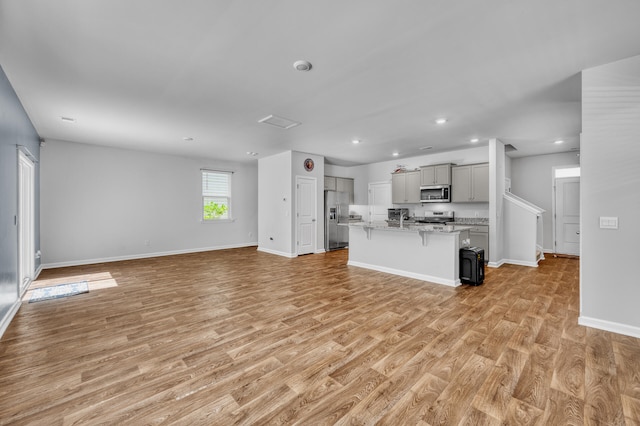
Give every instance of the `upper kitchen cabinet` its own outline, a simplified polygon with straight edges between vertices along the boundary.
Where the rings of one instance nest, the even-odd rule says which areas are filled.
[[[452,193],[451,202],[489,202],[489,164],[487,163],[469,165],[452,167]]]
[[[354,203],[354,179],[348,178],[342,178],[336,177],[336,191],[341,192],[347,192],[349,195],[349,203],[352,204]]]
[[[425,166],[421,167],[420,170],[421,181],[420,184],[424,186],[431,185],[451,185],[451,164],[440,164],[442,165]]]
[[[409,171],[411,172],[396,173],[392,174],[392,204],[420,203],[420,195],[421,173],[420,171]]]
[[[324,179],[324,190],[328,190],[335,191],[336,189],[336,177],[329,176],[325,176]]]
[[[345,178],[329,176],[324,176],[324,189],[326,190],[342,192],[347,192],[349,195],[349,203],[352,204],[354,203],[354,179],[350,178]]]

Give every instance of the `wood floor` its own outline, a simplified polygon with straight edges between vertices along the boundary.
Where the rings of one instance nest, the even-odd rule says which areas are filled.
[[[577,259],[547,257],[537,268],[510,266],[487,270],[484,286],[453,288],[346,266],[347,250],[288,259],[246,248],[43,271],[35,286],[88,279],[91,293],[62,299],[23,305],[0,342],[0,423],[49,425],[92,424],[195,424],[220,425],[251,424],[528,425],[640,425],[640,340],[577,325],[579,305]]]

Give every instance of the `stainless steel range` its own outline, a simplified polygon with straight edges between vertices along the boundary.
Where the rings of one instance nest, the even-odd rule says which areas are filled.
[[[437,211],[435,212],[425,212],[425,217],[415,217],[415,222],[420,223],[440,224],[444,225],[450,222],[454,222],[455,220],[454,216],[454,211]]]

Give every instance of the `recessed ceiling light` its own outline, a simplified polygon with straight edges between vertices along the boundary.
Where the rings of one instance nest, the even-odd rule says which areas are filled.
[[[479,142],[479,138],[472,138],[470,141],[471,143],[475,143]]]
[[[257,152],[249,151],[247,151],[246,154],[252,156],[257,156],[258,154]]]
[[[76,123],[77,120],[75,118],[62,116],[61,119],[63,122],[72,123]]]
[[[393,152],[392,155],[395,156],[399,156],[399,153],[397,152]]]
[[[423,146],[425,147],[420,147],[419,150],[426,150],[433,149],[433,146]]]
[[[294,68],[299,71],[305,72],[311,70],[312,66],[313,65],[309,62],[305,60],[297,60],[293,65]]]
[[[195,139],[192,137],[183,137],[182,139],[185,141],[192,141]]]
[[[435,120],[436,124],[445,124],[448,120],[445,118],[439,118]]]
[[[565,141],[561,140],[558,140],[554,141],[554,144],[561,144]]]
[[[353,139],[352,142],[354,144],[359,144],[361,141],[357,139]]]

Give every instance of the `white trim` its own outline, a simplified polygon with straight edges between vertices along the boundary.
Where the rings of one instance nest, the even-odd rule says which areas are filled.
[[[62,267],[86,265],[90,264],[103,263],[150,258],[184,254],[238,248],[256,246],[258,242],[252,242],[248,243],[220,246],[199,248],[149,253],[103,258],[101,258],[50,263],[41,265],[41,269],[49,269]]]
[[[578,324],[581,325],[594,328],[612,332],[629,336],[637,338],[640,338],[640,327],[637,327],[619,323],[587,317],[581,315],[578,319]]]
[[[314,254],[321,254],[326,252],[325,249],[319,249],[315,251]]]
[[[538,263],[536,262],[525,261],[508,259],[503,259],[502,263],[504,263],[521,266],[534,267],[538,267]]]
[[[386,273],[420,280],[438,284],[446,285],[452,287],[456,287],[461,285],[460,279],[453,280],[449,280],[438,277],[410,272],[386,267],[349,260],[347,264],[349,266],[354,266]]]
[[[0,321],[0,338],[1,338],[21,306],[22,300],[20,298],[15,301],[13,305],[4,317]]]
[[[270,254],[281,256],[289,258],[294,258],[298,256],[296,253],[289,253],[270,249],[261,247],[257,247],[257,251],[264,252]]]
[[[488,261],[487,266],[493,268],[498,268],[505,264],[506,263],[504,259],[499,260],[501,261],[495,262],[489,262]]]

